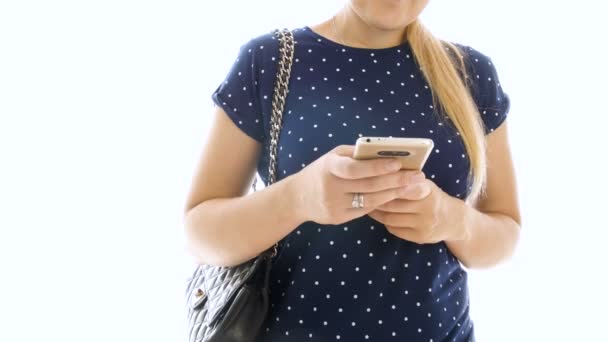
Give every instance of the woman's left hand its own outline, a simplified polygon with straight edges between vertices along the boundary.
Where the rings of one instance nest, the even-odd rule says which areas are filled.
[[[462,240],[469,238],[465,223],[465,205],[463,201],[446,193],[431,180],[426,179],[422,182],[410,185],[407,193],[378,207],[367,215],[384,224],[390,233],[400,238],[420,244],[443,241]]]

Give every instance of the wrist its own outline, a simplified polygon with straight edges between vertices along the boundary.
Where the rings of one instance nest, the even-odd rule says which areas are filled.
[[[463,200],[449,196],[450,200],[449,212],[453,214],[454,219],[449,221],[455,222],[454,229],[452,236],[445,241],[453,241],[466,242],[470,240],[472,235],[471,228],[471,217],[473,216],[475,208],[472,207],[467,204]]]
[[[299,178],[296,176],[300,173],[296,173],[289,176],[282,180],[284,187],[281,191],[282,195],[279,201],[285,201],[286,209],[293,220],[296,226],[308,221],[307,215],[303,209],[305,200],[304,196],[305,194],[298,182]]]

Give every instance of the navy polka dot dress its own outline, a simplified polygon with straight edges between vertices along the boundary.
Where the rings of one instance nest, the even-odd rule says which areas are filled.
[[[256,342],[299,341],[428,341],[474,341],[474,328],[469,312],[467,273],[443,243],[418,245],[389,234],[384,225],[366,215],[339,225],[321,225],[309,220],[296,228],[284,239],[271,276],[271,311]],[[277,165],[277,181],[299,171],[337,145],[353,144],[360,135],[433,138],[435,147],[423,170],[427,176],[452,197],[465,198],[471,186],[467,182],[469,160],[459,134],[447,116],[440,118],[432,103],[432,93],[419,68],[407,42],[392,47],[375,49],[349,47],[330,40],[305,26],[293,30],[296,43],[293,67],[280,137]],[[267,184],[269,122],[273,89],[278,59],[278,41],[270,32],[251,39],[243,44],[226,78],[212,95],[213,102],[222,108],[242,131],[262,144],[264,149],[258,165],[259,176]],[[470,47],[458,44],[467,56],[467,71],[472,81],[472,95],[479,108],[487,135],[506,119],[509,108],[509,97],[502,91],[496,71],[489,57]]]

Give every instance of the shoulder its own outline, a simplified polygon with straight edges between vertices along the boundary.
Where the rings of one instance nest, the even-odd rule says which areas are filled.
[[[474,93],[474,96],[480,96],[491,91],[495,91],[495,87],[500,87],[499,74],[492,57],[487,52],[481,51],[477,48],[462,43],[454,42],[449,42],[457,47],[463,57],[467,78],[467,82]]]
[[[265,32],[253,35],[249,38],[241,43],[240,47],[248,52],[251,52],[259,55],[278,54],[279,40],[275,32],[276,29],[271,29]],[[294,40],[294,44],[298,45],[302,39],[308,38],[304,27],[298,27],[291,30]]]
[[[488,132],[496,128],[505,119],[510,107],[510,97],[503,89],[500,80],[499,73],[492,58],[486,53],[474,47],[460,43],[451,43],[457,46],[463,56],[467,75],[467,83],[474,99],[481,113]],[[489,113],[494,115],[484,115]]]
[[[267,30],[269,31],[253,35],[239,43],[238,59],[247,64],[251,67],[254,78],[260,79],[276,72],[280,55],[279,50],[280,43],[278,37],[275,36],[274,30]]]
[[[461,44],[463,43],[450,42],[458,48],[464,59],[464,62],[468,78],[474,83],[481,81],[479,80],[493,81],[497,81],[498,73],[493,60],[489,54],[469,45]]]
[[[261,56],[266,55],[270,53],[275,53],[278,51],[279,41],[275,35],[274,32],[269,30],[268,32],[263,33],[250,36],[249,38],[245,40],[240,42],[240,49],[241,53],[250,53],[256,56]]]
[[[460,52],[467,58],[477,63],[480,62],[490,62],[492,58],[485,53],[469,45],[457,42],[450,42],[454,45],[459,48]]]

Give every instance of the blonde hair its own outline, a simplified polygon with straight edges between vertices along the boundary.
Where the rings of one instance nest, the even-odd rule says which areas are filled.
[[[433,97],[433,103],[443,121],[443,113],[447,114],[462,138],[465,148],[470,160],[469,175],[467,185],[471,183],[471,189],[466,201],[473,204],[485,191],[487,161],[486,163],[486,148],[483,124],[477,107],[466,83],[468,79],[463,54],[458,47],[448,41],[442,41],[437,38],[421,24],[418,19],[407,26],[405,34],[417,62],[432,91]],[[452,52],[458,63],[447,53]]]

